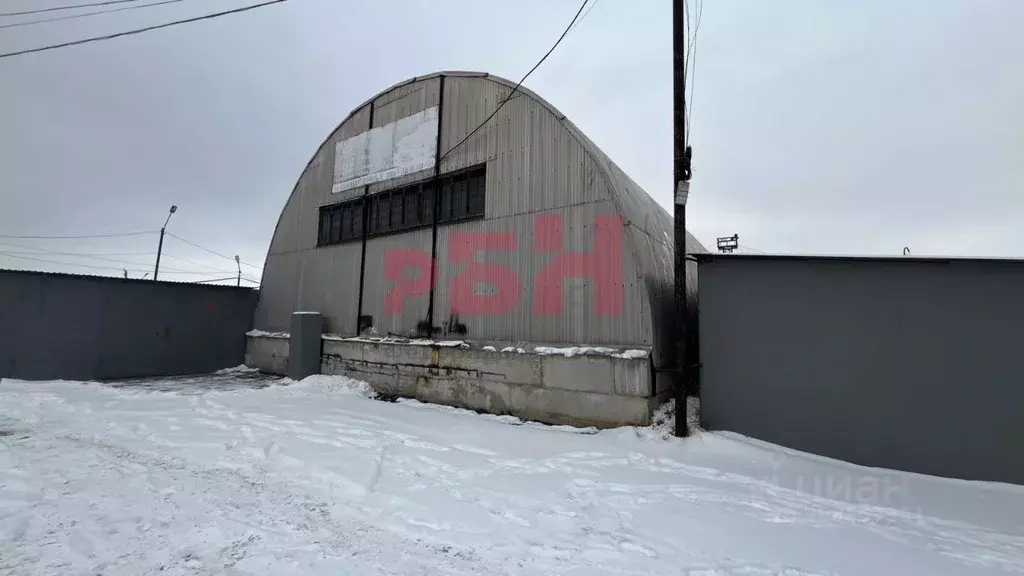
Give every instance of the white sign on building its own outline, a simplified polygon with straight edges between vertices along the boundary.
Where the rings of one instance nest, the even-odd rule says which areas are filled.
[[[431,168],[435,166],[438,128],[438,107],[435,106],[336,143],[334,175],[332,194]]]

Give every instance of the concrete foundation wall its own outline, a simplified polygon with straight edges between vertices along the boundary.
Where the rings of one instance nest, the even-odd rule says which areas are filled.
[[[573,356],[503,353],[468,348],[352,341],[326,337],[323,341],[321,373],[349,376],[370,383],[377,392],[491,413],[512,415],[533,421],[580,426],[613,427],[626,425],[649,426],[654,403],[650,358],[617,358],[609,356]],[[284,374],[288,353],[288,338],[250,335],[247,364],[268,372]]]
[[[245,333],[250,329],[257,296],[257,291],[243,288],[18,271],[0,271],[0,377],[40,380],[52,379],[97,380],[202,373],[239,365],[244,361],[246,345]]]
[[[1024,391],[1021,375],[1020,329],[1024,324],[1024,261],[725,256],[715,255],[700,265],[700,348],[702,364],[701,417],[707,428],[730,430],[775,443],[860,464],[965,479],[1002,481],[1024,484]]]
[[[250,367],[258,369],[263,372],[283,376],[287,375],[290,343],[287,335],[279,336],[248,336],[245,357],[245,364]]]
[[[549,423],[604,427],[649,424],[652,410],[650,359],[623,359],[606,356],[565,356],[505,353],[458,348],[324,340],[322,373],[341,374],[367,381],[379,391],[422,400],[499,414],[511,414],[525,419]]]

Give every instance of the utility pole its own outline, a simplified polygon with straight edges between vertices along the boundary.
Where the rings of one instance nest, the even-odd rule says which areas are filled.
[[[234,259],[235,259],[238,270],[238,274],[236,286],[240,288],[241,274],[240,263],[240,259],[239,255],[235,255]]]
[[[678,325],[676,394],[675,415],[675,435],[688,436],[687,411],[687,401],[689,393],[690,370],[687,345],[689,322],[686,287],[686,203],[688,198],[691,173],[691,151],[686,139],[686,53],[688,38],[686,30],[686,0],[673,0],[673,61],[674,123],[674,292],[679,320]]]
[[[161,256],[162,252],[162,247],[166,228],[172,215],[176,212],[177,208],[176,204],[170,207],[169,213],[162,228],[161,227],[158,248],[153,281],[157,281]]]

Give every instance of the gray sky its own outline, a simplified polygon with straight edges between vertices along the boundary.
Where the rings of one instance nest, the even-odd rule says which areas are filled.
[[[352,108],[394,82],[443,69],[483,70],[516,80],[546,51],[578,8],[578,0],[481,1],[477,0],[294,0],[271,8],[116,40],[0,60],[0,235],[77,235],[158,229],[171,203],[181,206],[168,230],[224,254],[261,266],[277,217],[301,170],[321,141]],[[1024,3],[1017,0],[706,0],[699,36],[691,139],[696,152],[688,227],[710,248],[717,237],[739,232],[741,245],[764,252],[898,254],[908,245],[916,255],[1024,256],[1024,235],[1016,224],[1024,209],[1024,36]],[[602,0],[526,84],[560,109],[666,208],[672,187],[670,0]],[[243,5],[256,0],[189,0],[172,5],[45,25],[0,29],[0,52],[80,38]],[[24,254],[32,249],[108,254],[131,265],[40,253],[38,258],[148,271],[158,238],[150,235],[102,240],[0,240],[0,252]],[[208,267],[168,258],[161,267],[232,275],[235,264],[171,239],[164,252]],[[0,255],[0,266],[115,274],[111,271],[49,265]],[[3,0],[1,12],[60,5],[72,0]],[[160,274],[182,281],[202,276]]]

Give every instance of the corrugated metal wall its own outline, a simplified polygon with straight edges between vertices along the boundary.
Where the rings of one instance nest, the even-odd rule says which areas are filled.
[[[672,218],[555,109],[528,90],[519,91],[489,122],[455,150],[451,150],[492,113],[515,85],[505,80],[476,73],[444,73],[444,109],[441,115],[442,174],[487,163],[485,218],[438,228],[437,248],[438,276],[434,299],[434,326],[451,320],[450,286],[467,265],[450,263],[448,255],[452,235],[462,232],[513,233],[519,246],[515,252],[475,252],[474,261],[503,263],[516,271],[522,288],[517,304],[508,312],[457,318],[467,331],[466,338],[493,340],[654,346],[656,364],[671,364],[672,347],[659,338],[677,319],[672,294]],[[332,332],[355,334],[361,243],[316,249],[317,208],[343,199],[341,195],[330,195],[335,142],[369,129],[369,106],[373,104],[373,126],[381,126],[440,103],[441,78],[435,75],[392,87],[358,109],[331,136],[311,162],[284,211],[269,256],[257,324],[258,328],[279,329],[298,306],[324,312]],[[563,312],[559,317],[533,314],[534,281],[538,273],[554,260],[553,254],[534,252],[534,222],[537,215],[560,215],[563,219],[566,252],[593,251],[595,217],[619,214],[625,224],[622,283],[625,295],[622,314],[614,317],[596,314],[594,279],[567,279]],[[386,250],[431,250],[432,231],[428,229],[368,239],[362,314],[371,316],[378,332],[412,333],[427,315],[428,296],[407,297],[402,317],[386,315],[385,296],[396,283],[385,275],[384,262]],[[371,194],[427,178],[431,169],[368,187]],[[494,287],[478,283],[478,293],[494,292]],[[695,240],[691,249],[703,250]],[[361,190],[342,194],[359,196]]]
[[[373,127],[380,127],[434,106],[438,105],[440,94],[440,80],[438,76],[420,81],[408,83],[389,90],[379,95],[373,100],[374,110],[373,114],[374,118]]]
[[[458,275],[466,270],[468,264],[451,262],[449,255],[453,235],[464,233],[513,233],[519,243],[516,251],[483,251],[475,253],[475,261],[502,264],[516,272],[520,286],[518,302],[509,312],[499,314],[492,310],[482,315],[452,318],[466,326],[468,337],[485,340],[601,344],[652,345],[649,309],[644,294],[645,285],[637,278],[633,251],[624,245],[621,281],[625,296],[621,312],[614,315],[599,315],[595,288],[596,280],[592,278],[567,278],[564,283],[564,303],[561,315],[538,314],[534,307],[540,288],[538,282],[542,271],[568,259],[558,259],[555,254],[535,252],[535,217],[557,215],[563,218],[565,252],[594,252],[597,216],[616,214],[615,206],[608,200],[545,211],[440,227],[438,237],[439,283],[435,295],[436,322],[449,319],[453,285]],[[596,274],[607,273],[614,264],[610,258],[598,258]],[[478,289],[479,294],[494,294],[496,289]],[[567,270],[559,268],[559,276]]]
[[[312,309],[322,313],[331,332],[354,333],[356,329],[360,263],[362,251],[361,245],[355,242],[334,246],[317,248],[319,207],[335,203],[361,193],[361,189],[332,195],[335,143],[369,129],[370,109],[366,104],[350,116],[320,147],[304,171],[283,210],[271,243],[264,269],[259,301],[255,315],[254,325],[260,329],[271,331],[285,331],[289,329],[291,312],[302,309]]]
[[[375,237],[367,240],[365,278],[363,292],[363,315],[372,316],[373,325],[379,334],[391,333],[409,335],[416,331],[418,323],[426,319],[429,302],[429,293],[421,295],[411,295],[405,298],[401,316],[390,315],[385,307],[388,293],[399,283],[386,277],[385,258],[389,251],[419,251],[429,255],[431,249],[432,231],[429,227],[400,234]],[[415,278],[415,268],[407,267],[402,277],[411,280]]]

